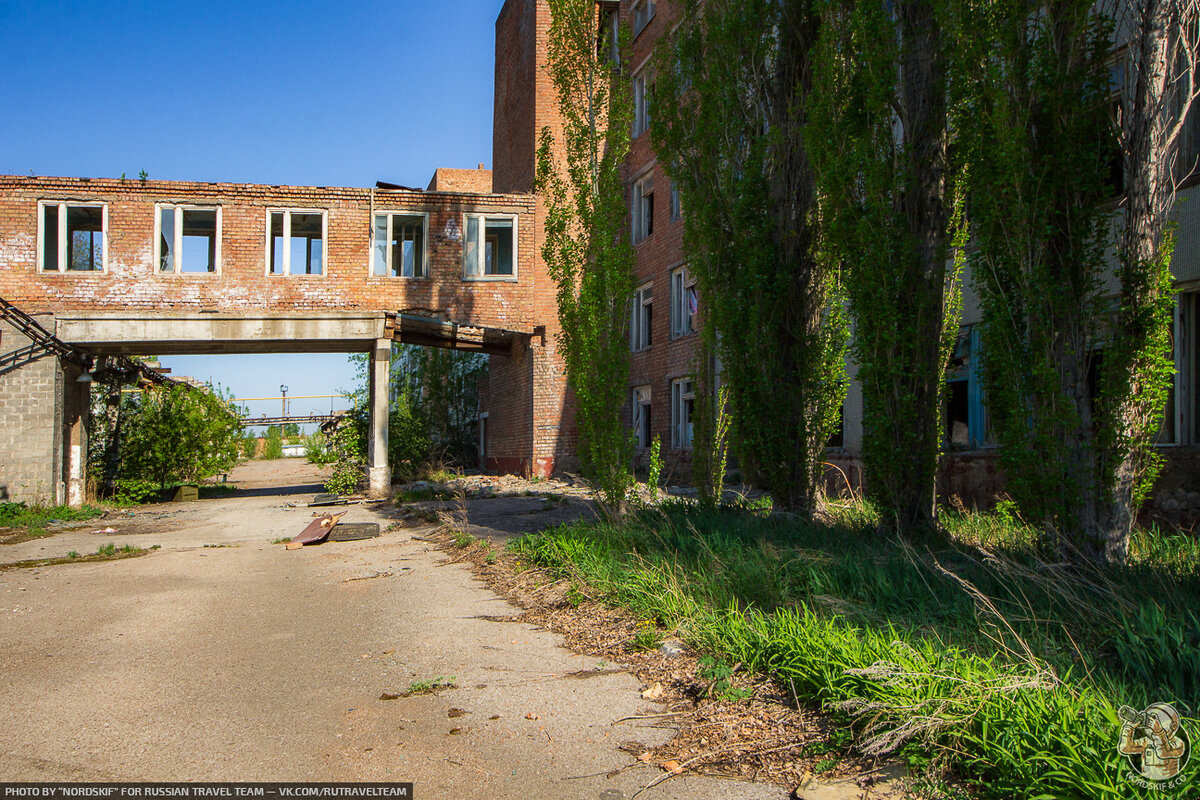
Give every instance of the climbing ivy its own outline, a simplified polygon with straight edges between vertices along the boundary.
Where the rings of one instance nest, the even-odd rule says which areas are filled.
[[[570,387],[574,391],[581,466],[600,491],[610,509],[622,508],[632,481],[632,437],[622,418],[628,382],[630,353],[626,338],[630,300],[634,291],[633,254],[626,226],[626,208],[621,168],[628,150],[632,117],[631,82],[622,64],[608,62],[609,43],[601,41],[595,3],[590,0],[548,0],[551,17],[547,51],[547,70],[557,94],[561,128],[557,131],[547,127],[540,131],[535,185],[546,207],[542,255],[556,287],[560,329],[557,339]]]
[[[959,261],[951,247],[956,231],[961,235],[961,207],[954,201],[946,97],[947,47],[942,29],[942,6],[933,0],[898,0],[893,4],[831,0],[823,4],[823,28],[815,61],[813,101],[805,136],[821,189],[820,219],[830,248],[844,264],[849,305],[854,323],[854,354],[863,395],[863,452],[867,492],[902,531],[930,525],[935,517],[935,479],[943,436],[942,413],[944,373],[960,319]]]
[[[847,328],[837,266],[820,249],[816,215],[816,185],[800,135],[810,111],[812,49],[820,26],[811,0],[684,0],[680,27],[660,45],[651,129],[654,147],[680,191],[685,225],[684,247],[687,264],[697,277],[707,346],[721,357],[721,382],[727,386],[733,445],[744,475],[770,492],[777,508],[811,514],[820,502],[822,450],[836,428],[845,391],[844,362]],[[712,426],[699,419],[700,433],[717,430],[711,382],[701,381],[696,413],[712,413]],[[712,463],[701,469],[720,468],[719,448],[712,449]],[[703,440],[696,445],[703,458]]]

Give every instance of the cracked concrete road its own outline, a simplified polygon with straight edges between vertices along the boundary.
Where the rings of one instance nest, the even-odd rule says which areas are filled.
[[[319,476],[297,462],[254,462],[232,477],[250,490],[228,498],[162,505],[45,538],[0,548],[0,563],[91,551],[108,542],[161,548],[137,559],[0,571],[0,781],[71,780],[413,781],[417,798],[499,797],[622,800],[663,774],[617,748],[623,742],[661,743],[671,732],[617,719],[656,710],[640,698],[638,681],[613,665],[566,651],[556,635],[504,619],[517,611],[418,538],[422,529],[398,529],[373,540],[319,545],[290,552],[271,541],[298,532],[313,516],[307,507]],[[648,798],[783,798],[776,787],[681,775],[640,795]],[[379,699],[439,676],[455,680],[455,689],[393,700]],[[388,522],[384,510],[352,505],[344,521]],[[262,487],[282,480],[295,489],[275,493]],[[90,532],[111,525],[113,535]]]

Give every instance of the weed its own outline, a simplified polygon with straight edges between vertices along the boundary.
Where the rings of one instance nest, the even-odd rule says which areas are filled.
[[[275,545],[280,544],[285,544],[291,541],[291,537],[285,537],[287,536],[277,538],[271,541],[271,544]]]
[[[0,527],[26,530],[32,532],[40,532],[50,525],[55,523],[81,521],[104,515],[104,508],[86,505],[81,508],[74,508],[67,506],[28,506],[23,502],[2,502],[0,506]]]
[[[751,690],[735,686],[732,682],[734,669],[720,659],[712,656],[704,656],[699,659],[699,670],[698,674],[701,679],[710,683],[708,694],[729,701],[734,702],[746,699],[753,694]]]
[[[434,694],[439,690],[456,688],[456,676],[447,677],[438,675],[430,679],[413,681],[404,695],[409,696],[424,694]]]
[[[108,543],[98,547],[95,555],[108,557],[115,555],[117,551],[116,545],[112,543]]]
[[[65,557],[72,559],[77,559],[81,557],[77,551],[72,550],[67,553]]]
[[[835,758],[827,758],[816,763],[812,768],[812,772],[815,774],[821,774],[830,770],[837,766],[839,760]]]
[[[655,624],[647,619],[638,623],[634,634],[627,646],[632,651],[647,651],[657,649],[663,642]]]

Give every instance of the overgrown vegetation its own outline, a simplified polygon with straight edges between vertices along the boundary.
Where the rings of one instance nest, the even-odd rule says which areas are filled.
[[[111,392],[106,397],[97,392],[94,397],[99,410],[92,414],[89,432],[89,470],[104,494],[138,494],[147,483],[161,489],[174,484],[196,482],[231,469],[240,460],[242,435],[240,419],[229,401],[218,389],[169,384],[131,393]]]
[[[578,524],[518,541],[519,554],[558,577],[587,582],[581,591],[627,607],[711,655],[706,671],[716,693],[729,686],[728,663],[772,676],[801,700],[824,706],[853,729],[862,752],[898,752],[914,766],[935,772],[952,767],[985,797],[1124,798],[1142,796],[1118,748],[1118,706],[1168,702],[1194,716],[1200,695],[1200,571],[1194,538],[1135,537],[1129,568],[1086,570],[1042,559],[1036,546],[1038,534],[1010,516],[948,513],[941,516],[952,538],[922,551],[880,532],[878,512],[860,503],[825,524],[786,521],[728,508],[704,511],[677,505],[640,513],[619,524]],[[1180,797],[1197,788],[1197,772],[1191,769]]]
[[[34,533],[41,533],[50,524],[88,520],[102,515],[105,510],[97,506],[85,505],[80,508],[74,508],[67,506],[30,506],[23,502],[2,502],[0,506],[0,528],[20,529]]]
[[[958,261],[947,267],[954,224],[947,104],[948,45],[942,32],[943,5],[936,0],[898,0],[892,5],[835,0],[825,4],[805,143],[815,166],[822,197],[820,215],[825,245],[842,263],[854,328],[853,348],[863,395],[863,458],[867,492],[899,531],[928,527],[934,522],[937,462],[943,437],[942,410],[945,370],[959,322]]]
[[[608,26],[597,26],[597,5],[589,0],[548,0],[551,16],[546,67],[555,90],[562,126],[558,141],[549,126],[539,132],[535,185],[546,206],[545,239],[542,254],[556,288],[559,329],[557,343],[576,402],[577,450],[584,474],[596,485],[610,510],[623,508],[631,482],[632,439],[623,419],[631,357],[626,337],[630,299],[634,291],[633,252],[629,237],[622,167],[628,150],[633,116],[631,82],[623,60],[609,60],[614,47],[621,53],[625,42],[606,41]]]
[[[836,428],[845,391],[844,358],[847,336],[837,265],[823,252],[817,227],[815,177],[801,138],[809,114],[813,52],[819,27],[817,8],[810,0],[686,0],[680,26],[658,54],[651,134],[661,162],[679,187],[684,213],[686,267],[695,273],[702,302],[705,349],[721,355],[722,381],[728,385],[733,444],[742,470],[771,493],[781,508],[811,514],[817,507],[823,448]],[[698,433],[716,432],[715,381],[696,396]],[[706,435],[694,450],[704,458],[705,484],[711,484],[721,449]]]

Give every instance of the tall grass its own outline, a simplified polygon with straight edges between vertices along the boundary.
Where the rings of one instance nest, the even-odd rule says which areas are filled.
[[[622,523],[576,524],[520,540],[514,547],[527,559],[562,575],[589,582],[592,591],[675,630],[692,643],[775,678],[804,699],[824,706],[855,728],[861,749],[871,753],[899,751],[917,763],[954,767],[990,797],[1139,797],[1118,748],[1117,707],[1166,701],[1192,716],[1200,699],[1200,581],[1192,544],[1136,541],[1132,566],[1121,570],[1086,570],[1044,559],[1033,544],[1038,538],[1016,519],[1002,515],[950,515],[947,538],[914,545],[880,535],[868,507],[845,507],[824,524],[780,520],[740,511],[704,511],[680,506],[642,513]],[[1193,763],[1180,796],[1192,796],[1200,787]],[[1195,716],[1184,723],[1200,736]]]

